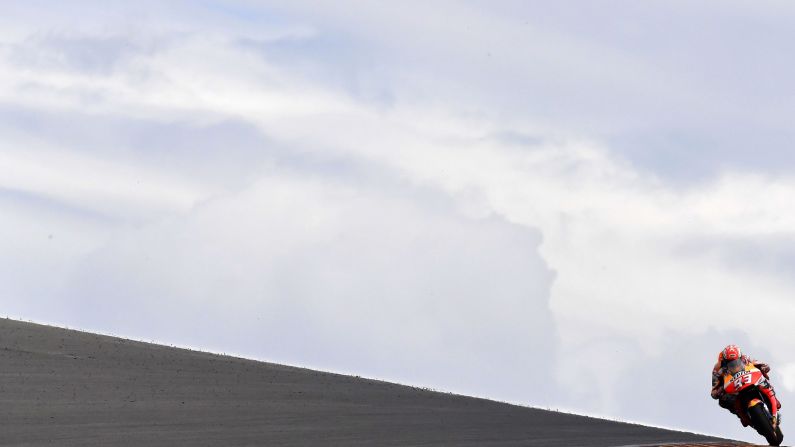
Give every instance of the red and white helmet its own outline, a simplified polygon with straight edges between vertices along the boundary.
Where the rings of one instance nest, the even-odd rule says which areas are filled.
[[[736,345],[727,345],[721,353],[721,360],[727,362],[728,362],[742,358],[742,353],[740,348]]]

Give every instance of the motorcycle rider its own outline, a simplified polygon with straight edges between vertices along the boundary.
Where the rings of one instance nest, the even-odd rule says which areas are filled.
[[[764,363],[743,354],[740,348],[736,345],[728,345],[719,353],[717,361],[713,368],[712,375],[712,384],[711,397],[717,400],[720,406],[737,415],[740,419],[743,426],[747,427],[751,421],[746,411],[741,406],[735,395],[725,393],[724,389],[723,378],[727,373],[727,365],[734,360],[739,360],[746,364],[752,364],[759,369],[767,380],[765,386],[761,388],[771,402],[772,407],[771,410],[774,420],[774,427],[777,422],[778,412],[782,405],[775,396],[775,391],[769,381],[770,366]]]

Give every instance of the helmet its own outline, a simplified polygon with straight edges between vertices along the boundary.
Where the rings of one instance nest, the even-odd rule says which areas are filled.
[[[742,353],[740,348],[736,345],[727,345],[722,351],[720,356],[722,362],[730,362],[734,360],[738,360],[742,358]]]

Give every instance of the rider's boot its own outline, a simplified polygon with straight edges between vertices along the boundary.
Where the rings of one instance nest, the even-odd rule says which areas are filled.
[[[743,427],[747,427],[750,425],[751,421],[749,417],[746,412],[742,411],[737,414],[740,419],[741,423]]]

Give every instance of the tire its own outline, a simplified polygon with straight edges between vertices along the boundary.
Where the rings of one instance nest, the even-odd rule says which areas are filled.
[[[774,430],[768,416],[763,404],[758,404],[748,410],[753,426],[759,434],[763,436],[771,446],[779,446],[783,440],[783,435],[779,436],[780,430]]]

